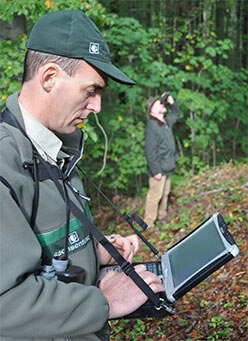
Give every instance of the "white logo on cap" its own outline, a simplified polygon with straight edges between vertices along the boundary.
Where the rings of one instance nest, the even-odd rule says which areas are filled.
[[[91,42],[89,46],[89,52],[92,54],[99,54],[99,45],[100,44]]]

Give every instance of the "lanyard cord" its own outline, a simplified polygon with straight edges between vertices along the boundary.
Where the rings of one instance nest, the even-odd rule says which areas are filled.
[[[69,233],[70,215],[70,211],[69,198],[67,188],[66,188],[64,180],[62,180],[65,197],[66,209],[66,226],[65,233],[64,250],[65,250],[64,255],[61,259],[63,260],[67,260],[69,258],[68,255],[68,241]]]
[[[36,217],[37,216],[39,197],[39,176],[37,158],[37,151],[33,149],[34,170],[34,187],[35,185],[34,192],[32,208],[32,212],[30,222],[31,229],[34,230]]]
[[[1,113],[1,122],[5,122],[12,125],[21,131],[24,136],[30,141],[33,150],[34,170],[34,194],[32,206],[32,211],[30,221],[30,225],[32,229],[33,230],[34,230],[36,217],[37,215],[38,208],[39,194],[39,174],[38,170],[37,157],[39,154],[37,150],[28,136],[24,130],[21,126],[16,118],[8,108],[7,108],[2,112]],[[26,164],[23,164],[24,168],[28,168]]]

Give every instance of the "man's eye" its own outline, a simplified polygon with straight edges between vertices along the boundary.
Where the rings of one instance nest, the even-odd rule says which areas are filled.
[[[95,96],[96,95],[96,91],[88,91],[88,96],[91,97]]]

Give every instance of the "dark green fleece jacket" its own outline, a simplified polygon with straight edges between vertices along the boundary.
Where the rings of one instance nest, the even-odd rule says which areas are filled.
[[[0,181],[0,285],[0,341],[21,340],[77,340],[94,341],[99,340],[95,333],[102,329],[107,319],[109,307],[107,301],[95,284],[99,268],[96,245],[92,237],[79,220],[71,214],[70,219],[70,234],[74,234],[69,240],[69,256],[72,264],[83,267],[86,272],[85,284],[73,283],[66,284],[58,280],[49,280],[35,273],[37,266],[41,261],[49,263],[54,255],[63,255],[66,218],[66,211],[65,204],[52,180],[46,179],[39,183],[40,189],[38,211],[34,231],[30,226],[30,222],[34,192],[34,182],[29,170],[24,164],[33,165],[32,150],[30,142],[17,128],[1,121],[0,126],[0,175],[10,184],[16,195],[17,202],[8,187]],[[74,168],[76,159],[82,156],[82,131],[70,135],[60,136],[67,154],[71,154],[70,173],[69,179],[74,187],[83,193],[83,187],[79,176]],[[7,99],[7,106],[24,129],[23,121],[17,99],[17,93]],[[73,194],[69,193],[72,200],[79,205]]]
[[[180,109],[178,103],[174,98],[174,104],[169,106],[171,112],[165,115],[166,121],[167,122],[163,123],[159,122],[156,118],[149,117],[145,133],[145,153],[147,161],[148,176],[152,177],[159,173],[162,173],[162,175],[167,175],[175,171],[177,158],[179,157],[177,156],[175,142],[172,129],[175,122],[179,119],[180,115]]]

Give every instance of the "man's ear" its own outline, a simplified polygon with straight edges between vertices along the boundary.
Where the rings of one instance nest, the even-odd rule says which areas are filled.
[[[46,92],[50,92],[54,86],[58,77],[60,70],[56,64],[54,63],[48,63],[41,67],[39,71],[39,80],[42,87]]]

